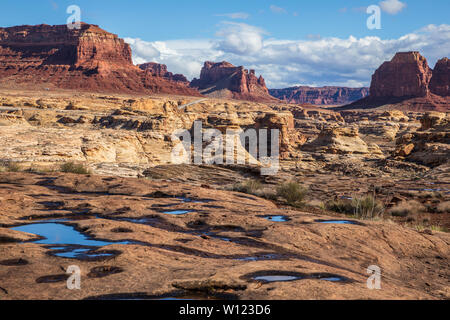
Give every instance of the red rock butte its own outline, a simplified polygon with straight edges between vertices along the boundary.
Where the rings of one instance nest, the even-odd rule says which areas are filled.
[[[180,82],[183,83],[188,86],[190,84],[186,77],[184,75],[180,74],[174,74],[171,72],[169,72],[166,65],[153,62],[148,62],[150,63],[146,63],[138,65],[139,68],[150,73],[152,76],[157,77],[161,77],[166,79],[170,81]]]
[[[6,28],[0,28],[0,85],[15,88],[19,85],[42,86],[55,87],[65,89],[112,92],[117,93],[167,93],[200,96],[197,91],[189,87],[184,83],[176,82],[166,78],[155,76],[132,64],[131,47],[116,35],[108,32],[95,25],[82,23],[80,29],[70,29],[65,25],[54,25],[18,26]]]
[[[448,58],[444,58],[439,60],[436,65],[433,71],[433,75],[430,84],[430,88],[431,92],[437,95],[444,96],[450,96],[450,61]]]
[[[432,71],[429,67],[426,58],[420,55],[420,52],[398,52],[391,61],[385,62],[377,69],[372,77],[370,92],[370,97],[422,97],[429,94],[429,90],[428,86],[432,76]]]
[[[416,51],[409,52],[400,52],[395,55],[391,61],[386,61],[377,69],[372,77],[369,96],[349,105],[338,109],[372,108],[390,104],[395,104],[403,108],[413,111],[450,111],[449,86],[449,64],[447,58],[442,59],[437,62],[434,72],[428,65],[426,58]]]
[[[275,102],[279,100],[269,95],[263,76],[257,77],[254,70],[248,70],[241,66],[237,67],[225,61],[217,63],[206,61],[201,71],[200,79],[194,79],[191,83],[191,87],[198,88],[202,94],[218,98],[226,98],[247,100],[261,102]]]

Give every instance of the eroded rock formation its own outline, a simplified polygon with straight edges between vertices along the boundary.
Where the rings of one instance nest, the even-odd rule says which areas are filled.
[[[339,128],[326,128],[321,131],[317,139],[308,144],[303,146],[303,149],[308,151],[321,152],[335,154],[369,154],[369,153],[382,155],[382,153],[378,146],[374,144],[369,145],[359,137],[359,132],[357,128]]]
[[[270,95],[266,86],[265,81],[262,76],[258,77],[255,74],[255,70],[248,70],[241,66],[237,67],[227,62],[214,63],[207,61],[201,70],[200,79],[194,79],[191,83],[191,87],[198,88],[201,93],[208,96],[218,98],[229,98],[263,102],[278,101]]]
[[[348,109],[371,108],[388,105],[393,105],[396,109],[416,111],[446,111],[450,110],[450,101],[448,94],[449,87],[448,82],[449,76],[448,59],[444,58],[437,63],[434,73],[429,67],[426,59],[417,51],[397,53],[391,61],[386,61],[377,69],[372,77],[369,96],[346,106],[336,109]]]
[[[166,93],[194,95],[200,95],[196,90],[188,88],[186,84],[172,81],[164,77],[156,77],[143,71],[132,63],[130,46],[116,35],[109,33],[95,25],[82,23],[80,30],[68,29],[66,25],[52,26],[48,25],[26,26],[19,26],[7,28],[0,28],[0,81],[3,87],[16,87],[19,83],[23,88],[27,85],[37,88],[50,88],[54,87],[68,89],[115,92]]]
[[[421,127],[417,132],[407,133],[398,138],[396,142],[396,149],[394,153],[394,156],[411,161],[433,167],[441,165],[449,161],[450,157],[450,118],[444,113],[432,112],[424,115],[421,120]]]
[[[324,87],[318,88],[303,86],[297,86],[299,87],[294,87],[282,89],[270,89],[269,93],[276,98],[285,101],[289,103],[302,104],[308,103],[316,105],[338,105],[351,103],[367,96],[369,92],[369,88],[357,88],[335,87]]]
[[[422,97],[428,95],[429,91],[428,87],[432,75],[432,71],[429,67],[426,59],[417,52],[398,52],[391,61],[383,63],[375,72],[372,78],[370,89],[370,97],[375,98],[381,97],[385,98]]]
[[[138,65],[139,68],[145,71],[148,71],[152,76],[164,78],[170,81],[181,82],[189,86],[189,82],[185,76],[181,74],[172,74],[174,73],[168,71],[166,65],[152,62],[148,62],[150,63],[146,63]]]
[[[435,67],[433,71],[433,75],[430,84],[430,88],[431,92],[437,95],[444,96],[450,96],[450,60],[447,58],[443,58],[437,62]]]

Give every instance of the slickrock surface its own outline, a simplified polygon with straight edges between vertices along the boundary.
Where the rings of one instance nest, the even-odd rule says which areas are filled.
[[[95,25],[82,23],[81,28],[69,30],[66,25],[48,26],[50,25],[20,26],[0,29],[0,85],[7,88],[28,87],[45,89],[59,88],[103,92],[166,93],[200,96],[197,91],[187,87],[187,84],[162,77],[153,76],[133,64],[131,58],[131,50],[129,45],[115,35],[105,31]]]
[[[197,298],[204,296],[246,299],[448,299],[450,295],[448,282],[450,237],[445,233],[436,232],[429,234],[402,227],[392,223],[367,221],[352,225],[318,223],[316,219],[336,219],[328,216],[280,208],[269,201],[245,194],[201,188],[179,183],[157,182],[140,179],[62,174],[1,173],[0,178],[0,275],[1,283],[0,298],[6,299],[162,298],[185,295]],[[50,246],[22,240],[36,240],[36,236],[18,231],[11,232],[10,227],[26,224],[41,223],[46,219],[68,218],[58,223],[74,227],[80,232],[92,238],[116,242],[128,241],[128,244],[113,243],[96,250],[114,255],[92,260],[56,257]],[[378,265],[382,270],[381,290],[369,290],[366,285],[368,275],[365,270],[371,265]],[[67,290],[66,283],[68,266],[76,264],[81,268],[81,290]],[[265,283],[251,278],[260,274],[278,275],[295,275],[304,278],[297,281]],[[286,215],[290,220],[286,222],[275,222],[262,218],[268,215]],[[172,210],[192,210],[187,214],[176,216],[163,213]],[[344,281],[327,281],[330,277],[339,278]]]
[[[201,70],[200,79],[194,79],[191,83],[191,87],[198,88],[201,93],[207,96],[218,98],[237,99],[261,102],[274,102],[279,101],[270,95],[262,75],[258,78],[255,74],[255,70],[248,70],[241,66],[237,67],[225,61],[217,63],[207,61]]]
[[[0,299],[156,298],[175,296],[193,298],[290,299],[449,299],[449,235],[443,232],[449,228],[450,182],[448,156],[448,114],[427,114],[394,110],[370,111],[353,110],[340,112],[309,106],[233,101],[209,98],[191,105],[198,97],[162,96],[147,97],[71,92],[0,90],[0,171],[23,171],[0,173]],[[173,133],[181,128],[192,132],[194,120],[200,120],[204,129],[216,129],[223,133],[230,129],[280,129],[280,169],[275,175],[260,176],[260,164],[208,165],[172,164],[172,149],[181,142]],[[52,222],[76,227],[79,232],[96,239],[116,242],[93,251],[107,256],[80,260],[54,256],[55,249],[36,242],[36,235],[10,229],[21,224],[37,223],[42,218],[62,219]],[[382,217],[376,221],[361,220],[330,211],[322,206],[329,201],[349,201],[368,194],[373,195],[387,207]],[[308,191],[303,209],[294,209],[276,194],[279,185],[293,180],[300,182]],[[67,291],[65,269],[74,263],[82,269],[82,290]],[[377,264],[382,270],[382,290],[368,290],[366,268]],[[252,281],[250,277],[264,274],[299,275],[303,280],[268,283]],[[80,163],[92,170],[90,176],[53,172],[69,161]],[[254,195],[229,191],[249,179],[257,180],[262,186]],[[405,203],[413,203],[417,212],[395,217],[389,211]],[[397,151],[409,135],[414,146],[401,155]],[[352,220],[356,224],[324,224],[315,220]],[[289,221],[279,222],[263,219],[268,215],[286,216]],[[331,282],[322,278],[340,277],[346,281]],[[163,213],[175,210],[189,211],[179,215]],[[440,161],[428,161],[434,154]],[[244,143],[238,150],[248,152]]]
[[[366,97],[369,93],[369,88],[357,88],[335,87],[317,87],[298,86],[296,87],[281,89],[269,89],[269,93],[276,98],[289,103],[301,104],[305,104],[307,103],[317,105],[337,105],[348,104]]]

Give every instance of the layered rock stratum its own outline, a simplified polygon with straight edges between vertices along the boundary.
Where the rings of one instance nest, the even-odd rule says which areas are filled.
[[[266,86],[263,76],[256,77],[255,70],[248,70],[241,66],[237,67],[225,61],[217,63],[206,61],[201,71],[200,78],[192,80],[191,87],[197,88],[204,95],[217,98],[221,98],[236,99],[263,102],[276,102],[278,100],[271,96]]]
[[[430,91],[435,94],[441,96],[450,96],[450,60],[447,58],[443,58],[437,62],[435,67],[433,71],[433,75],[430,82]]]
[[[169,72],[166,65],[152,62],[148,62],[150,63],[146,63],[138,65],[139,68],[151,74],[152,76],[157,77],[164,78],[170,81],[180,82],[186,85],[189,85],[189,82],[185,76],[181,74],[174,74],[171,72]]]
[[[295,87],[280,89],[269,89],[269,93],[276,98],[289,103],[301,104],[305,104],[307,103],[317,105],[338,105],[347,104],[356,101],[365,97],[369,94],[369,88],[358,88],[336,87],[331,86],[325,87],[319,87],[297,86]]]
[[[80,29],[70,29],[65,25],[43,25],[0,28],[0,81],[2,86],[11,87],[23,86],[37,87],[49,89],[54,87],[58,88],[109,92],[160,93],[168,93],[186,95],[200,95],[196,90],[188,88],[186,84],[143,71],[132,63],[130,46],[117,36],[106,31],[95,25],[82,23]]]
[[[432,75],[432,71],[429,67],[426,58],[422,56],[419,52],[398,52],[391,61],[383,63],[375,72],[372,78],[370,89],[370,98],[408,98],[423,97],[429,95],[429,85]]]
[[[416,111],[446,111],[450,110],[450,100],[448,97],[448,79],[449,75],[448,62],[445,58],[441,60],[437,63],[434,71],[429,67],[426,58],[416,51],[409,52],[398,52],[391,61],[384,62],[375,72],[372,77],[369,96],[339,109],[371,108],[388,105],[395,105],[396,108],[400,109]]]

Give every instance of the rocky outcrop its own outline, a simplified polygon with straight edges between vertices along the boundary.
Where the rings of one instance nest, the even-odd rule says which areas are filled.
[[[430,84],[430,88],[431,92],[437,95],[442,96],[450,96],[450,60],[447,58],[443,58],[437,62],[435,67],[433,71],[433,75]]]
[[[432,75],[432,71],[429,67],[426,59],[417,52],[398,52],[391,61],[385,62],[377,69],[372,78],[370,89],[370,97],[375,98],[381,97],[385,98],[422,97],[428,95],[429,91],[428,87]]]
[[[180,82],[189,85],[189,82],[185,76],[181,74],[173,74],[172,72],[168,72],[167,67],[166,65],[152,62],[148,62],[150,63],[146,63],[138,65],[139,68],[143,70],[148,72],[151,75],[155,77],[159,77],[164,78],[170,81]]]
[[[342,107],[337,108],[338,110],[368,108],[373,108],[381,106],[392,105],[394,109],[416,111],[446,111],[450,110],[450,99],[446,96],[448,92],[448,60],[443,59],[438,62],[435,74],[429,67],[426,59],[419,52],[414,51],[410,52],[398,52],[391,61],[384,62],[375,72],[372,78],[369,96],[353,103]]]
[[[433,167],[441,165],[449,161],[450,157],[450,119],[443,113],[432,112],[424,115],[421,120],[422,125],[417,132],[407,133],[401,136],[396,142],[396,148],[393,155],[397,158],[406,160]]]
[[[382,153],[378,146],[374,144],[368,145],[359,136],[359,132],[357,128],[344,127],[336,128],[326,128],[322,130],[317,138],[310,143],[306,144],[302,147],[302,150],[315,152],[319,152],[335,154],[370,154],[368,153],[382,155]]]
[[[270,95],[266,86],[265,81],[262,76],[258,77],[255,74],[255,70],[248,70],[241,66],[237,67],[225,61],[219,63],[209,62],[205,62],[200,75],[200,79],[194,79],[191,83],[191,87],[196,88],[203,94],[209,96],[219,98],[227,98],[263,102],[279,101]]]
[[[270,89],[269,92],[275,98],[288,102],[288,103],[303,104],[307,103],[317,105],[336,105],[347,104],[356,101],[365,97],[369,94],[369,88],[357,88],[335,87],[324,87],[318,88],[303,86],[298,86],[284,89]]]
[[[118,92],[165,93],[199,95],[199,93],[182,83],[171,81],[163,77],[155,77],[133,65],[130,46],[117,36],[102,29],[95,25],[82,23],[81,29],[68,29],[66,25],[49,26],[51,25],[21,26],[6,28],[0,28],[0,81],[2,86],[7,87],[27,86],[47,88],[56,88],[96,91]]]

